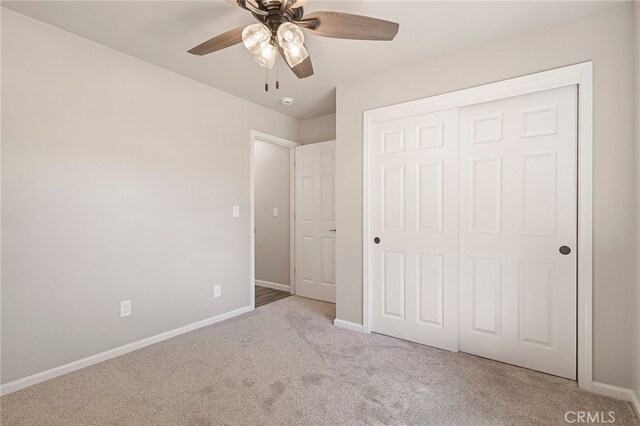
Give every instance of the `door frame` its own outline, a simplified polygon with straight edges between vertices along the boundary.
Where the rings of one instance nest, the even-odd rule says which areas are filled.
[[[250,304],[252,309],[255,309],[255,205],[255,143],[259,141],[278,145],[289,149],[290,179],[289,197],[290,199],[290,268],[290,293],[295,295],[295,222],[294,218],[295,212],[295,171],[294,167],[295,153],[295,148],[300,145],[299,143],[251,129],[250,134],[250,204],[250,259]]]
[[[373,124],[395,119],[444,110],[456,108],[568,86],[578,85],[578,206],[577,301],[577,374],[579,388],[592,391],[593,339],[593,291],[592,287],[593,277],[593,132],[593,68],[592,61],[586,62],[537,73],[409,102],[365,111],[363,119],[363,328],[366,333],[371,333],[371,307],[368,299],[371,292],[370,263],[371,234],[370,229],[371,197],[371,158],[372,128]]]

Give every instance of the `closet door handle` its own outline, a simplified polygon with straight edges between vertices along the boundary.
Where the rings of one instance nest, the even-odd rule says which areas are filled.
[[[330,229],[332,230],[329,230],[329,232],[335,232],[338,230],[334,229]]]
[[[567,255],[571,253],[571,248],[567,246],[562,246],[559,248],[559,252],[563,255]]]

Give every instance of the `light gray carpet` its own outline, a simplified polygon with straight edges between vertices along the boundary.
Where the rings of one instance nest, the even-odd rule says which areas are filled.
[[[334,305],[296,297],[290,297],[260,308],[253,312],[149,347],[6,396],[0,399],[2,425],[109,425],[310,424],[474,424],[564,424],[564,415],[567,410],[615,411],[616,424],[639,424],[630,404],[578,390],[575,382],[464,354],[455,354],[380,335],[366,335],[336,328],[332,324]]]

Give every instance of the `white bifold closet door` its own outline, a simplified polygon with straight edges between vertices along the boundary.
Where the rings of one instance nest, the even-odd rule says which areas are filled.
[[[576,259],[577,193],[577,87],[565,87],[461,108],[377,123],[372,126],[370,200],[370,318],[372,331],[454,351],[458,350],[573,379],[576,375],[576,313],[577,291]]]
[[[460,260],[460,350],[466,352],[572,379],[576,379],[577,229],[577,86],[560,88],[467,107],[460,110],[461,195]]]
[[[458,110],[450,110],[379,123],[373,126],[371,152],[371,238],[375,238],[370,247],[372,271],[371,326],[373,331],[449,350],[457,349],[458,202]]]
[[[337,235],[335,213],[336,186],[335,182],[336,164],[335,141],[331,141],[295,147],[295,291],[296,295],[335,303],[336,294],[335,273],[335,243]]]

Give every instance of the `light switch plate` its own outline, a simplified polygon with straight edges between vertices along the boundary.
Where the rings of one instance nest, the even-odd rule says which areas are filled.
[[[217,298],[221,296],[221,285],[215,285],[214,288],[214,298]]]
[[[240,207],[238,205],[234,205],[233,208],[233,217],[235,218],[239,218],[240,216]]]
[[[274,217],[278,217],[278,207],[273,207],[273,215]]]

